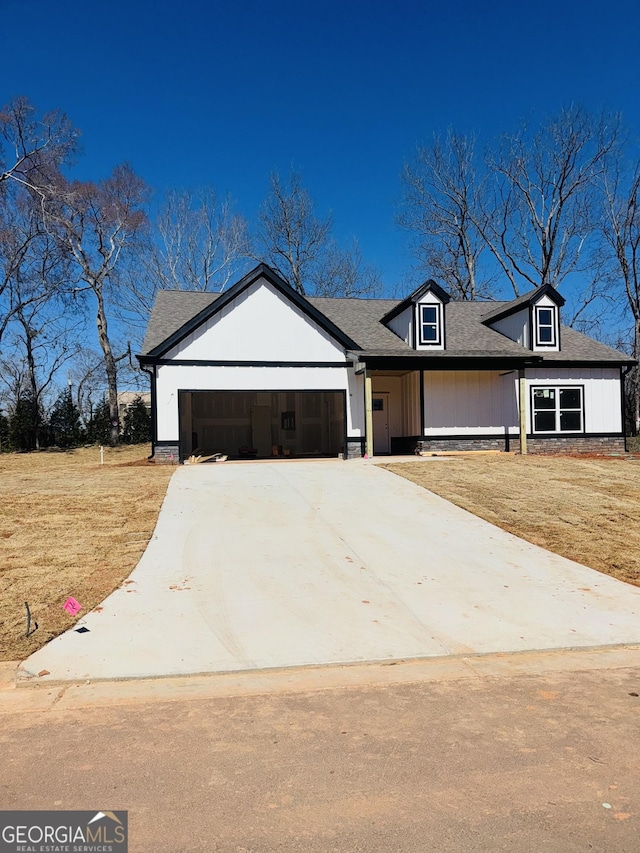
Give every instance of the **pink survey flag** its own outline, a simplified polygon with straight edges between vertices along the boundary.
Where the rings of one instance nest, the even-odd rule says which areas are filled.
[[[73,597],[69,597],[65,602],[63,606],[66,611],[71,615],[76,615],[82,608],[80,604]]]

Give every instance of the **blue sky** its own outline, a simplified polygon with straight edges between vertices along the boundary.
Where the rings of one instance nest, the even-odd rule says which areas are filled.
[[[40,110],[60,107],[83,132],[84,153],[75,174],[83,178],[104,178],[116,163],[126,160],[155,188],[213,185],[222,193],[231,192],[244,215],[252,219],[267,191],[269,172],[298,168],[321,214],[333,211],[336,238],[347,243],[357,235],[366,258],[381,269],[388,293],[403,294],[411,261],[394,220],[401,167],[417,143],[450,126],[476,132],[483,141],[512,128],[524,117],[537,121],[570,101],[622,112],[634,135],[640,135],[638,34],[640,10],[637,0],[612,0],[605,4],[590,0],[433,3],[414,0],[294,2],[217,2],[149,0],[31,0],[0,0],[3,35],[0,62],[0,101],[26,94]]]

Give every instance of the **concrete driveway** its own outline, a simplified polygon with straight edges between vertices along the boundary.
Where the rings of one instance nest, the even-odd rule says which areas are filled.
[[[367,462],[318,461],[204,465],[179,468],[172,478],[152,541],[127,582],[80,622],[89,632],[68,631],[23,662],[18,678],[27,680],[46,670],[37,682],[126,678],[436,656],[640,643],[640,590],[521,541],[411,483]]]

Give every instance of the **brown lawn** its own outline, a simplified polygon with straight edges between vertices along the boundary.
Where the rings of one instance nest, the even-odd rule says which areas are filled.
[[[471,512],[522,538],[597,570],[640,587],[640,460],[628,458],[593,458],[485,455],[476,457],[460,456],[385,465],[388,470],[407,478]]]
[[[101,467],[98,447],[73,451],[0,455],[0,660],[22,659],[76,622],[61,607],[69,595],[79,600],[86,614],[124,581],[136,565],[153,531],[173,467],[147,464],[148,446],[105,450],[105,464]],[[387,469],[409,479],[510,532],[588,566],[640,586],[640,460],[521,456],[454,456],[443,460],[385,465]],[[25,639],[27,600],[39,628]]]
[[[81,616],[94,607],[123,582],[136,565],[153,531],[173,468],[146,462],[150,447],[145,445],[105,450],[105,464],[101,466],[99,449],[94,447],[71,451],[0,455],[0,660],[22,659],[73,624],[77,620],[69,616],[61,605],[72,595],[82,606]],[[25,600],[29,603],[33,618],[38,622],[39,628],[27,640]]]

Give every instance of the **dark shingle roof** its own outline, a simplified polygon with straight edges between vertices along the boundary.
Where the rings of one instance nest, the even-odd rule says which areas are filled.
[[[541,357],[545,362],[592,362],[618,364],[630,363],[630,359],[621,353],[568,327],[561,327],[561,352],[534,353],[485,325],[488,304],[492,306],[492,314],[510,306],[513,302],[449,302],[445,309],[446,350],[414,350],[379,320],[399,304],[401,300],[315,297],[308,297],[308,302],[357,344],[359,351],[371,357],[415,357],[437,360],[453,356],[461,358]],[[141,355],[148,354],[218,298],[219,294],[184,291],[163,291],[158,292],[144,340]]]
[[[146,354],[164,341],[201,311],[210,305],[220,295],[212,293],[174,290],[158,290],[143,342],[141,353]]]
[[[544,361],[560,362],[570,360],[586,362],[590,361],[597,362],[611,362],[617,364],[632,364],[634,359],[569,327],[561,326],[561,352],[544,352]]]

